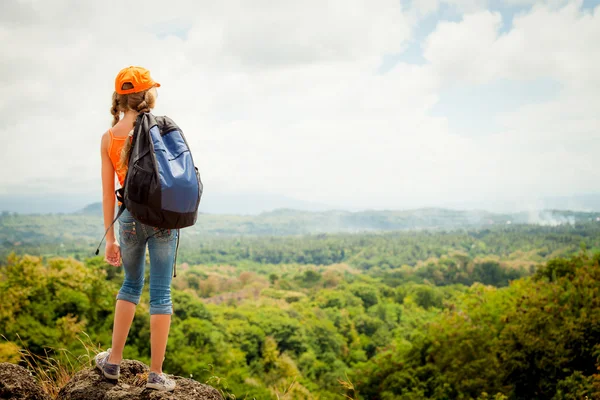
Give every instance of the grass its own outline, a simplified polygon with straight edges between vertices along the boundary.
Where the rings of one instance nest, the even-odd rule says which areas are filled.
[[[345,375],[345,379],[338,379],[338,382],[345,391],[347,393],[343,394],[343,395],[345,399],[354,400],[358,400],[358,392],[348,377],[346,373]]]
[[[92,365],[93,358],[97,353],[101,351],[99,347],[93,343],[87,334],[83,333],[84,338],[80,337],[78,339],[85,351],[84,354],[77,356],[68,350],[63,348],[56,349],[52,348],[46,348],[42,356],[34,354],[26,348],[19,349],[22,359],[25,363],[44,392],[48,394],[52,399],[56,398],[62,387],[64,387],[76,373],[83,369]]]

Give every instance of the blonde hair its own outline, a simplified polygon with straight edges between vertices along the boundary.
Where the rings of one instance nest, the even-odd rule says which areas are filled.
[[[115,91],[112,96],[112,106],[110,110],[113,117],[112,126],[115,126],[120,120],[121,113],[125,113],[127,111],[134,111],[140,113],[150,112],[151,109],[154,108],[156,99],[153,92],[150,90],[143,91],[129,94],[119,94]],[[118,167],[119,169],[128,167],[129,158],[132,148],[132,144],[130,138],[133,134],[135,127],[135,121],[132,128],[132,129],[129,133],[129,137],[126,141],[122,151],[120,161]],[[129,81],[123,84],[122,89],[126,90],[134,87]]]

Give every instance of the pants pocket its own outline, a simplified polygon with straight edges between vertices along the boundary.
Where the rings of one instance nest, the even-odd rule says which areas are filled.
[[[134,245],[138,243],[138,240],[136,228],[136,222],[134,221],[128,222],[124,222],[120,221],[119,224],[120,228],[119,229],[120,242],[124,245]]]
[[[154,230],[153,237],[158,241],[164,242],[168,242],[176,237],[176,234],[177,230],[175,229],[166,229],[154,227],[153,230]]]

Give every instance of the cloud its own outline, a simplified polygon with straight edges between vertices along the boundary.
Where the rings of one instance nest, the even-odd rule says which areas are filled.
[[[595,43],[600,36],[600,6],[594,11],[581,11],[581,1],[567,3],[563,7],[556,8],[550,5],[535,5],[531,11],[516,15],[512,23],[512,29],[505,34],[499,34],[502,23],[502,15],[497,12],[482,11],[466,15],[460,22],[441,22],[433,33],[425,41],[424,56],[447,81],[454,81],[482,83],[501,78],[526,80],[544,78],[552,78],[569,87],[584,89],[591,85],[597,88],[600,83],[600,77],[595,73],[600,67],[600,54],[596,49]]]
[[[110,122],[109,106],[115,72],[127,65],[146,65],[161,85],[156,113],[170,115],[184,129],[208,190],[266,192],[348,207],[401,208],[469,200],[593,191],[600,176],[592,166],[600,140],[596,132],[599,120],[592,105],[599,104],[599,53],[593,49],[600,38],[600,11],[582,11],[581,3],[537,4],[517,15],[509,32],[501,33],[503,14],[482,9],[486,4],[460,6],[466,12],[458,22],[438,21],[436,28],[421,44],[426,62],[421,66],[400,62],[382,74],[379,69],[386,56],[400,53],[414,40],[420,19],[440,6],[434,2],[421,2],[405,9],[398,1],[218,2],[172,1],[167,8],[159,1],[134,2],[16,1],[3,2],[0,49],[5,57],[0,67],[0,134],[6,144],[0,151],[0,168],[7,172],[0,177],[0,192],[28,190],[100,193],[99,143]],[[559,83],[560,91],[551,98],[522,101],[512,110],[491,109],[494,125],[475,137],[451,128],[458,114],[432,112],[447,88],[454,86],[479,88],[482,102],[486,102],[485,86],[504,80],[527,83],[540,78]]]

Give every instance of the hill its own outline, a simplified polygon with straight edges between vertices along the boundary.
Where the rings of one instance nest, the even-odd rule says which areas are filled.
[[[554,210],[500,214],[479,210],[456,210],[437,208],[424,208],[412,210],[370,210],[355,212],[338,210],[320,211],[305,211],[293,209],[278,209],[254,215],[238,215],[200,214],[196,226],[190,229],[198,234],[235,235],[293,235],[323,233],[349,233],[379,231],[412,230],[449,230],[512,224],[530,224],[555,226],[563,224],[594,221],[600,217],[600,212],[585,212]],[[93,203],[73,215],[102,216],[101,203]]]

